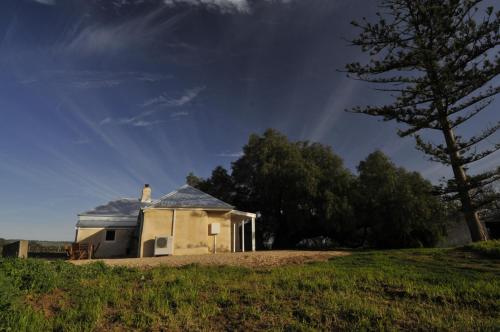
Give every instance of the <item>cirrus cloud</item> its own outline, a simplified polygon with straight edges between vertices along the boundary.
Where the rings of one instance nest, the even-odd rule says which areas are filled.
[[[168,6],[173,7],[179,5],[189,5],[195,7],[203,7],[220,11],[222,13],[228,14],[231,13],[242,13],[247,14],[252,12],[252,1],[248,0],[163,0],[164,4]],[[263,1],[270,3],[284,3],[284,4],[292,2],[294,0],[258,0]]]
[[[56,5],[55,0],[33,0],[34,2],[45,5]]]
[[[250,6],[247,0],[164,0],[165,5],[170,6],[175,6],[181,4],[185,4],[193,6],[203,6],[209,8],[220,10],[221,12],[226,13],[237,12],[246,13],[250,12]]]

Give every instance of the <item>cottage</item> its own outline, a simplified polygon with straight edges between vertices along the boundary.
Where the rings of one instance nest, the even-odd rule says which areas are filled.
[[[79,214],[76,229],[75,242],[80,243],[91,244],[95,249],[95,257],[149,257],[161,255],[184,255],[244,251],[250,249],[255,251],[255,214],[235,210],[234,207],[210,195],[188,185],[183,186],[157,200],[151,200],[151,189],[148,184],[143,189],[141,199],[121,199],[113,201],[87,212]]]

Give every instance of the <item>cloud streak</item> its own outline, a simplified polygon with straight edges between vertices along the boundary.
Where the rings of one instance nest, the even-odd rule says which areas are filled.
[[[144,107],[158,106],[173,107],[178,107],[183,106],[189,103],[195,99],[200,93],[206,89],[206,86],[199,86],[191,89],[185,90],[184,94],[177,98],[172,98],[166,93],[163,94],[145,101],[141,106]]]
[[[55,0],[33,0],[34,2],[45,5],[54,5],[56,4]]]
[[[316,125],[313,129],[308,138],[310,141],[320,141],[324,138],[334,125],[341,118],[344,113],[344,109],[350,105],[356,89],[356,81],[350,80],[346,82],[342,81],[337,90],[333,91],[326,103],[323,111]]]
[[[199,7],[202,6],[211,9],[216,9],[224,13],[232,13],[236,12],[243,13],[249,13],[251,10],[248,0],[164,0],[165,5],[170,6],[176,6],[182,4]]]
[[[83,137],[81,138],[80,138],[74,141],[74,144],[79,145],[88,144],[92,141],[89,138]]]
[[[95,71],[83,70],[79,71],[65,70],[46,70],[19,80],[18,83],[22,85],[26,85],[49,82],[56,85],[67,86],[77,89],[91,89],[112,88],[126,83],[135,82],[154,83],[166,80],[172,78],[172,75],[160,74],[146,72],[132,71]]]
[[[184,106],[189,104],[199,96],[201,92],[205,90],[207,86],[199,86],[185,90],[183,94],[177,97],[170,97],[168,93],[164,93],[161,95],[147,100],[142,104],[140,106],[148,109],[137,115],[132,117],[115,119],[108,117],[102,119],[99,123],[100,126],[111,124],[116,125],[126,125],[138,127],[148,127],[162,123],[165,121],[157,120],[148,120],[154,115],[162,111],[166,108],[175,108]],[[170,118],[177,118],[190,115],[188,111],[178,111],[170,114]]]
[[[173,118],[176,118],[186,116],[190,115],[189,114],[189,112],[185,111],[181,111],[179,112],[175,112],[171,114],[172,119]]]
[[[149,45],[157,45],[158,41],[164,39],[172,31],[175,26],[187,16],[187,12],[170,15],[165,11],[165,7],[162,6],[145,14],[118,22],[103,21],[81,26],[76,26],[75,32],[67,36],[65,40],[59,44],[58,51],[64,54],[73,55],[111,55],[118,54],[126,50],[131,52]]]
[[[166,6],[172,7],[180,5],[186,5],[194,7],[202,7],[207,8],[211,10],[217,10],[224,14],[233,14],[235,13],[248,14],[252,13],[252,6],[251,1],[247,0],[162,0]],[[270,3],[289,3],[294,0],[258,0]]]
[[[123,118],[115,120],[108,118],[104,119],[101,123],[102,124],[104,120],[104,124],[109,123],[121,125],[128,125],[136,127],[148,127],[159,124],[164,122],[165,121],[157,120],[145,120],[137,119],[133,117],[129,118]]]
[[[241,151],[237,152],[225,152],[217,154],[216,155],[217,157],[234,158],[238,158],[243,156],[245,154]]]

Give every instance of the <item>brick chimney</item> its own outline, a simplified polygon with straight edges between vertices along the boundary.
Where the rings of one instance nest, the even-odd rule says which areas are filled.
[[[142,193],[140,201],[143,203],[149,203],[152,201],[151,198],[151,186],[150,188],[149,184],[145,184],[143,190],[142,188]]]

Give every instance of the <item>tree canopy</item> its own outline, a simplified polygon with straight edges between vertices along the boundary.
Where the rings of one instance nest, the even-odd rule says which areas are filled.
[[[394,102],[384,105],[371,105],[355,108],[351,111],[381,117],[387,121],[394,120],[408,125],[399,131],[400,136],[412,135],[415,139],[417,147],[435,161],[451,166],[454,176],[443,191],[453,199],[459,199],[473,240],[486,240],[486,234],[476,212],[479,207],[471,196],[477,191],[500,179],[500,168],[470,176],[466,171],[473,164],[500,149],[500,143],[487,144],[487,139],[496,133],[500,126],[500,122],[482,126],[483,131],[467,138],[455,133],[465,123],[489,107],[493,99],[500,91],[496,78],[500,72],[500,58],[498,50],[500,43],[500,12],[491,7],[485,7],[480,0],[382,0],[376,22],[372,23],[364,19],[360,22],[352,22],[362,32],[351,42],[371,57],[367,64],[351,63],[345,67],[350,77],[382,86],[376,89],[391,94]],[[443,142],[428,142],[422,135],[422,130],[439,131],[443,138]],[[488,200],[500,198],[496,195]]]
[[[359,165],[359,177],[355,176],[344,166],[341,158],[332,151],[331,147],[321,144],[301,141],[293,142],[275,130],[269,129],[262,135],[251,135],[248,142],[243,148],[243,155],[232,164],[230,173],[221,166],[216,167],[209,178],[203,179],[190,173],[187,178],[188,183],[233,205],[242,210],[256,212],[258,216],[257,226],[260,243],[271,241],[274,248],[293,248],[302,240],[321,236],[330,238],[339,244],[348,246],[363,245],[387,247],[432,246],[443,233],[442,202],[432,195],[432,185],[417,174],[396,167],[380,151],[371,155]]]
[[[445,231],[446,221],[447,216],[442,202],[432,194],[433,190],[432,184],[421,177],[419,173],[409,172],[402,168],[398,168],[381,151],[376,151],[368,156],[365,160],[360,162],[358,168],[359,174],[358,199],[355,203],[358,223],[363,230],[363,240],[376,247],[396,248],[407,247],[434,246]]]

